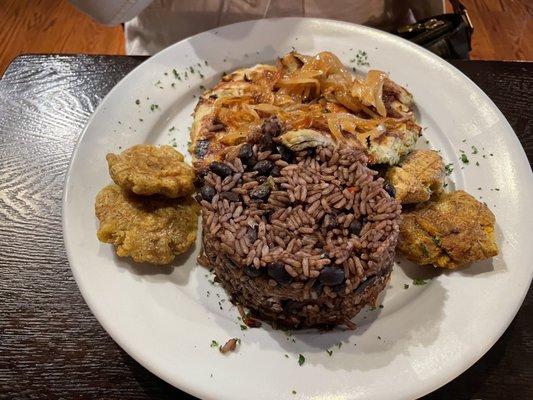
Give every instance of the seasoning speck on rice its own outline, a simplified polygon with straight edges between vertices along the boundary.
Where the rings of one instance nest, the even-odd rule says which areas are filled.
[[[373,304],[389,280],[399,229],[400,204],[384,189],[384,180],[367,167],[367,157],[362,150],[352,145],[328,146],[293,153],[291,163],[280,163],[280,154],[275,151],[265,151],[256,144],[250,146],[247,142],[243,160],[238,158],[239,152],[229,153],[223,161],[210,168],[203,180],[205,185],[201,192],[210,194],[201,198],[203,219],[203,249],[220,282],[237,302],[250,310],[252,314],[275,325],[295,328],[314,327],[327,327],[341,324],[353,327],[350,321],[366,304]],[[277,165],[274,173],[271,165]]]

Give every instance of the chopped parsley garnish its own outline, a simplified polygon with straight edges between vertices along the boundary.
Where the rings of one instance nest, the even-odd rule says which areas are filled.
[[[173,83],[175,82],[171,83],[171,87],[174,88],[175,88],[175,83]]]
[[[379,306],[380,309],[383,309],[384,307],[381,303]]]
[[[404,289],[408,289],[409,288],[409,284],[404,284],[403,288],[404,286]]]
[[[416,285],[423,285],[427,284],[427,281],[423,279],[420,279],[416,278],[418,279],[413,279],[413,284]]]
[[[476,161],[475,165],[478,166],[480,165],[478,161]]]
[[[207,66],[208,65],[208,61],[206,59],[204,62],[205,66]]]
[[[213,340],[212,341],[210,347],[219,347],[219,345],[217,341]]]
[[[327,354],[330,356],[332,356],[333,351],[331,350],[326,350]]]
[[[135,102],[136,105],[139,105],[140,104],[140,100],[138,99],[136,99]]]
[[[292,390],[292,394],[297,394],[296,390]]]
[[[288,354],[284,354],[285,358],[289,358]]]
[[[450,163],[445,165],[445,171],[446,175],[450,175],[453,171],[454,167],[452,163]]]
[[[199,87],[200,89],[205,91],[206,89],[204,85],[200,85]]]
[[[433,238],[433,242],[438,246],[440,246],[441,241],[439,237],[438,236],[434,236]]]
[[[191,73],[194,73],[195,71],[192,65],[191,67],[190,65],[189,69]]]
[[[342,345],[342,342],[340,342],[335,345],[340,349]]]
[[[301,354],[299,354],[298,361],[299,366],[302,366],[305,362],[305,357]]]
[[[499,191],[501,190],[498,188],[494,188],[494,190]]]
[[[150,106],[150,110],[153,111],[159,108],[159,105],[155,104],[151,104]]]
[[[139,121],[141,122],[145,121],[141,118],[139,118]]]
[[[478,149],[473,145],[471,146],[472,150],[472,154],[476,154],[478,153]]]
[[[461,161],[466,164],[470,163],[469,162],[469,161],[465,153],[462,153],[460,157]]]
[[[420,247],[425,257],[429,257],[429,252],[425,244],[424,243],[420,243]]]
[[[170,132],[175,130],[175,127],[174,126],[170,128],[169,131]]]
[[[241,331],[242,329],[243,331],[248,329],[249,328],[245,325],[241,324],[240,327]]]

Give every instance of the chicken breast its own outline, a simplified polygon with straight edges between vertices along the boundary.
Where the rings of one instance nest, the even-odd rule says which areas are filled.
[[[498,252],[494,231],[495,217],[488,207],[464,191],[461,190],[443,194],[437,200],[424,203],[413,211],[402,212],[402,222],[400,226],[400,235],[397,249],[410,260],[421,265],[433,265],[444,268],[454,269],[469,263],[496,256]]]
[[[136,194],[145,195],[161,194],[173,198],[188,195],[194,192],[195,173],[192,167],[185,163],[183,155],[170,146],[157,146],[144,144],[134,146],[125,150],[120,155],[110,153],[106,156],[111,177],[117,185]]]
[[[403,204],[408,204],[424,202],[428,200],[435,193],[441,193],[445,175],[445,166],[442,158],[436,151],[428,150],[415,150],[405,157],[398,166],[391,167],[386,174],[388,180],[394,186],[396,193],[396,199]]]
[[[314,138],[313,143],[328,141],[358,142],[368,154],[370,164],[383,164],[394,165],[413,149],[422,129],[415,121],[413,98],[407,90],[391,80],[385,72],[374,70],[369,72],[365,78],[358,79],[346,69],[335,55],[329,52],[322,52],[313,56],[306,56],[293,52],[280,59],[276,65],[260,64],[250,68],[240,69],[223,76],[220,82],[201,96],[193,114],[194,121],[191,130],[191,143],[189,149],[193,157],[193,165],[197,171],[204,171],[210,162],[220,160],[226,152],[248,140],[250,135],[257,136],[265,120],[272,117],[277,117],[283,128],[282,132],[314,130],[325,138]],[[301,146],[311,143],[306,140]]]
[[[172,262],[176,255],[184,253],[195,242],[199,209],[199,204],[189,196],[179,199],[171,199],[158,196],[143,197],[132,194],[113,184],[102,189],[97,196],[95,206],[95,213],[100,222],[97,237],[101,242],[114,244],[117,255],[124,257],[130,257],[137,262],[146,262],[154,264],[168,264]]]

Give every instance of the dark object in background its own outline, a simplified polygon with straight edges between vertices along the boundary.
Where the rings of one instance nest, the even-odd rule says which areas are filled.
[[[473,31],[473,27],[465,7],[458,0],[451,0],[454,12],[450,14],[444,14],[428,18],[421,20],[416,23],[402,26],[396,29],[394,33],[421,46],[446,59],[469,59],[469,52],[471,49],[471,36]]]

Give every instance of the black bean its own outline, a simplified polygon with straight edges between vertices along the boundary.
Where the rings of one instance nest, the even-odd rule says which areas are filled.
[[[216,161],[214,161],[210,163],[209,168],[212,172],[218,175],[223,178],[232,174],[233,172],[231,168],[227,165],[223,163]]]
[[[226,199],[231,202],[237,202],[241,201],[240,196],[237,194],[236,193],[227,191],[228,192],[224,192],[220,193],[220,198],[222,199]]]
[[[264,184],[256,187],[250,191],[250,197],[254,199],[263,200],[267,199],[269,197],[271,190],[270,186]]]
[[[271,176],[275,177],[279,177],[281,174],[279,169],[278,166],[275,165],[272,169],[270,173]]]
[[[280,144],[276,146],[276,148],[277,152],[281,155],[281,159],[286,162],[290,163],[293,159],[293,152],[290,150],[285,146],[281,144]]]
[[[256,278],[262,275],[263,269],[261,268],[256,268],[253,266],[246,266],[244,269],[244,273],[248,276],[252,278]]]
[[[259,184],[264,184],[266,182],[268,177],[266,176],[258,176],[256,179]]]
[[[281,126],[279,119],[274,116],[269,118],[264,121],[261,127],[261,133],[264,135],[269,135],[272,137],[277,137],[281,132],[282,127]]]
[[[200,188],[200,194],[203,200],[210,202],[216,193],[215,189],[212,187],[208,185],[206,185]]]
[[[261,151],[265,151],[272,150],[274,145],[274,142],[271,134],[269,133],[265,133],[263,134],[262,134],[259,140],[259,147]]]
[[[265,218],[266,222],[269,222],[270,224],[270,218],[274,211],[273,209],[265,209],[263,213],[263,217]]]
[[[324,284],[318,279],[316,279],[312,287],[312,291],[313,289],[317,294],[319,297],[322,292]]]
[[[390,182],[386,182],[384,185],[384,190],[391,196],[389,197],[395,198],[396,192],[396,191],[394,187]]]
[[[267,271],[268,275],[281,285],[286,285],[292,283],[292,276],[286,271],[283,263],[279,262],[275,262],[267,266]]]
[[[268,160],[262,160],[258,162],[257,162],[254,167],[253,169],[259,173],[259,175],[263,175],[265,176],[269,175],[274,166],[274,163]]]
[[[350,223],[349,228],[348,228],[350,233],[355,235],[359,235],[363,226],[363,225],[360,220],[355,220]]]
[[[335,285],[331,287],[332,290],[337,293],[341,293],[341,292],[345,291],[346,287],[345,283],[340,283],[342,284]]]
[[[300,302],[292,300],[288,299],[290,300],[286,300],[283,304],[283,309],[286,314],[296,314],[302,309],[304,304]]]
[[[344,280],[344,271],[343,269],[330,266],[325,266],[321,271],[318,279],[324,284],[329,286],[333,286],[341,284]]]
[[[252,244],[257,240],[258,236],[258,232],[257,227],[253,228],[252,227],[248,227],[246,234],[247,237]]]
[[[253,149],[251,144],[247,143],[244,143],[239,149],[238,157],[240,158],[243,164],[249,164],[250,162],[254,157]]]

